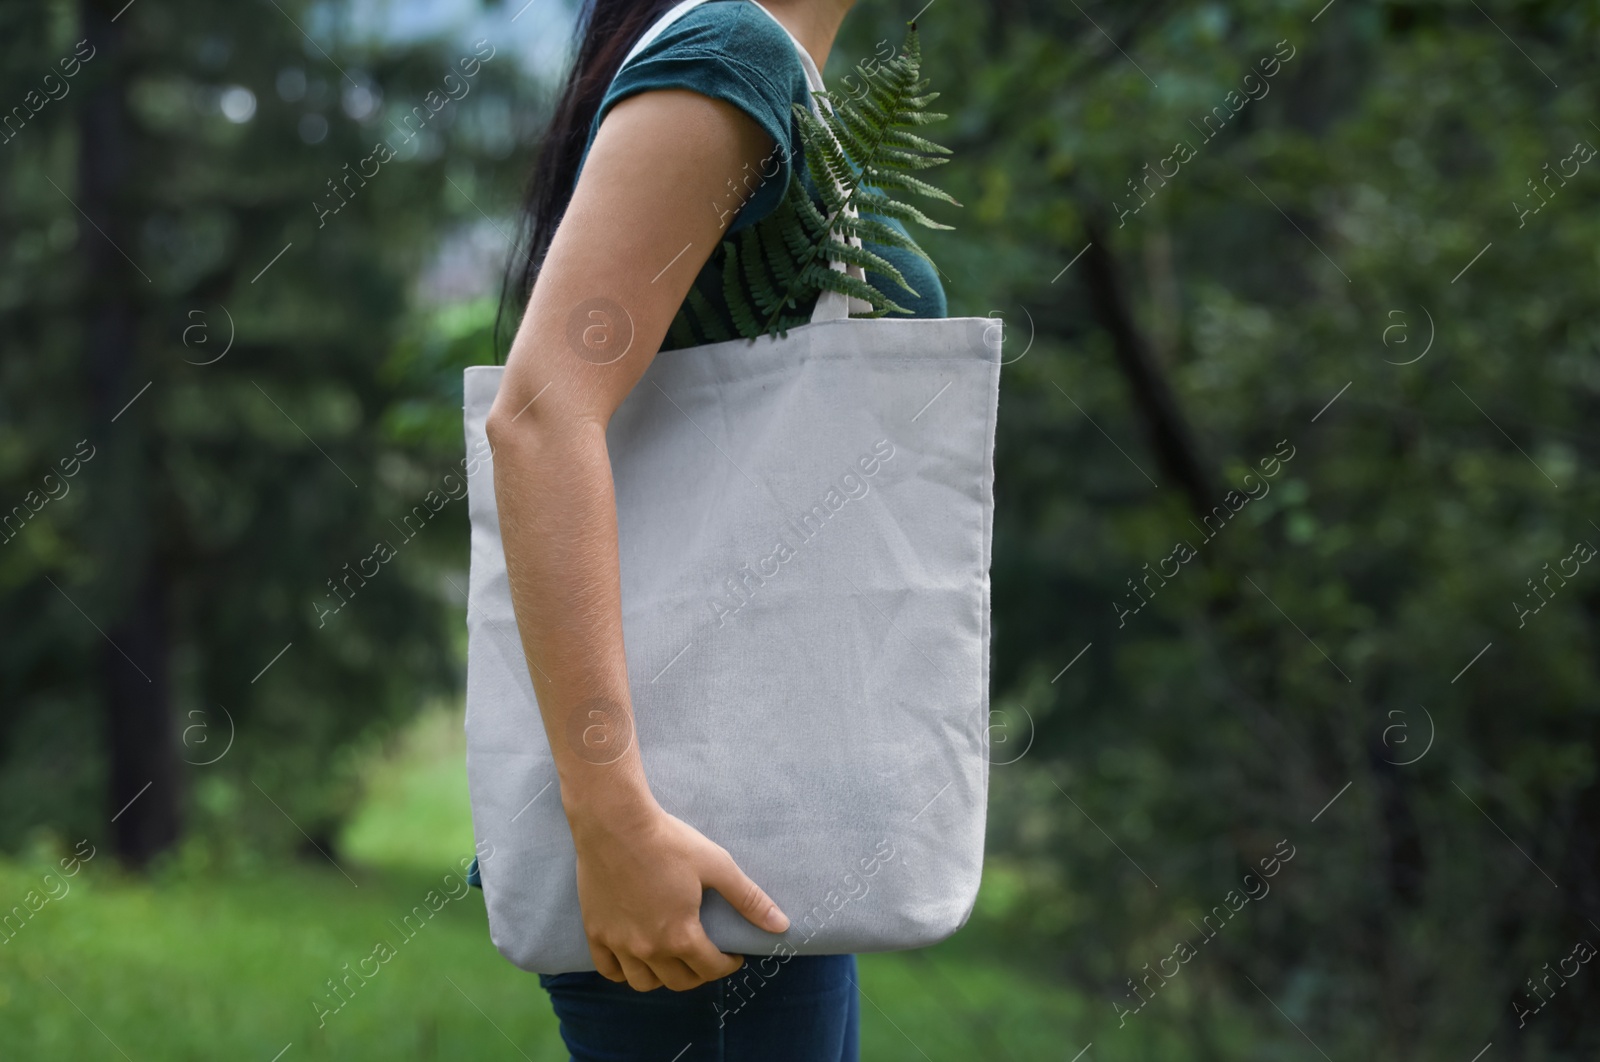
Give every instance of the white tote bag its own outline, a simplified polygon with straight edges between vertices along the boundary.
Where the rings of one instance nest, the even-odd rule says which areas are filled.
[[[710,939],[724,952],[754,955],[829,954],[906,949],[934,944],[958,930],[971,914],[981,875],[986,813],[993,457],[1002,338],[996,318],[851,319],[843,296],[820,297],[812,321],[787,333],[660,352],[613,416],[606,437],[615,486],[624,638],[637,742],[650,788],[660,805],[723,846],[792,920],[781,935],[760,930],[709,890],[700,915]],[[512,964],[541,974],[593,970],[576,888],[575,855],[553,762],[517,630],[507,578],[485,424],[504,370],[481,365],[465,369],[464,396],[471,530],[466,729],[470,798],[491,939]],[[689,0],[656,23],[646,40],[699,1]],[[796,42],[813,89],[822,87],[814,65]]]

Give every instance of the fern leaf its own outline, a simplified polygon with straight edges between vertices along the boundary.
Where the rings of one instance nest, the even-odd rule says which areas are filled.
[[[737,331],[747,337],[759,334],[755,310],[740,280],[741,275],[739,250],[732,241],[724,241],[723,246],[725,254],[725,267],[723,273],[723,291],[731,319]]]
[[[874,80],[871,84],[870,90],[858,100],[852,100],[849,105],[855,106],[863,112],[865,117],[879,127],[889,124],[894,119],[895,99],[893,91],[883,80]]]
[[[887,217],[892,217],[905,222],[913,221],[927,228],[943,230],[950,230],[955,227],[933,221],[914,207],[869,190],[858,190],[856,197],[858,209],[869,211]]]
[[[880,245],[902,249],[927,261],[932,261],[909,234],[876,218],[866,217],[841,219],[839,230],[848,237],[854,237]]]
[[[851,188],[856,176],[840,145],[826,126],[808,115],[802,122],[802,138],[804,142],[807,168],[814,182],[823,196],[830,213],[841,209],[847,200],[840,197],[838,187]]]
[[[828,230],[828,221],[803,192],[799,195],[800,203],[793,217],[796,223],[783,226],[780,231],[786,246],[796,261],[795,272],[801,269],[800,264],[809,258],[812,250],[820,240],[824,239]],[[792,274],[786,284],[792,283],[794,279]]]
[[[943,164],[952,152],[910,130],[943,118],[925,110],[938,95],[921,76],[921,48],[912,22],[900,53],[866,79],[866,91],[849,97],[821,90],[813,94],[821,114],[797,104],[793,110],[806,165],[791,168],[789,185],[778,208],[734,241],[725,242],[721,274],[723,293],[732,327],[747,338],[804,324],[821,293],[831,291],[860,299],[872,307],[868,317],[911,313],[863,278],[829,267],[830,260],[856,268],[917,295],[896,265],[878,252],[893,247],[932,261],[901,225],[912,223],[935,229],[952,228],[932,220],[915,207],[891,197],[891,192],[909,192],[959,205],[953,197],[912,173]],[[708,300],[691,293],[689,317],[705,326],[722,323]]]
[[[786,194],[782,208],[792,213],[797,221],[807,230],[808,234],[820,234],[826,229],[828,222],[827,218],[803,187],[802,182],[797,180],[792,182]]]
[[[881,190],[896,188],[915,192],[928,197],[938,199],[958,206],[962,205],[946,192],[926,182],[907,174],[894,171],[879,171],[870,167],[864,176],[872,178],[872,186]]]
[[[711,342],[721,342],[733,338],[728,327],[714,305],[695,287],[691,287],[686,302],[700,334],[704,336]]]
[[[910,286],[896,266],[877,254],[863,247],[859,247],[849,244],[837,243],[829,252],[830,259],[872,270],[897,284],[914,297],[920,297],[918,292]]]
[[[879,148],[878,157],[880,165],[900,170],[922,170],[946,164],[951,160],[946,157],[931,157],[904,151],[884,145]]]
[[[855,108],[845,107],[834,110],[838,120],[833,126],[834,131],[844,149],[851,157],[860,158],[870,154],[872,144],[877,138],[877,132]]]
[[[910,310],[900,306],[862,280],[845,272],[822,266],[812,265],[805,275],[810,282],[819,289],[838,292],[861,299],[879,308],[910,315]]]
[[[786,289],[794,279],[797,272],[792,255],[791,245],[785,240],[783,233],[757,225],[750,228],[757,232],[767,264],[776,283],[782,289]],[[778,305],[782,305],[781,296],[774,292],[771,300]],[[804,233],[796,226],[790,226],[790,230]],[[763,306],[764,312],[769,312],[769,308]]]
[[[952,154],[949,149],[904,130],[896,129],[888,132],[885,136],[885,142],[891,146],[927,153],[946,155]]]
[[[751,226],[742,232],[741,256],[743,267],[743,276],[748,288],[755,311],[765,317],[781,306],[777,285],[769,273],[768,256],[763,249],[759,226]]]

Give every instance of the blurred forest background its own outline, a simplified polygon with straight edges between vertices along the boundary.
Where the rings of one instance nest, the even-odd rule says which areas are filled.
[[[1533,0],[1138,2],[934,0],[917,22],[954,161],[935,176],[966,206],[936,212],[956,230],[919,237],[942,268],[952,314],[1003,316],[1008,333],[997,450],[991,818],[985,886],[968,928],[938,949],[863,959],[865,1058],[1578,1060],[1600,1055],[1600,835],[1600,566],[1587,566],[1600,542],[1600,160],[1600,3]],[[439,930],[322,1028],[310,1000],[472,850],[460,742],[466,505],[423,505],[461,458],[460,370],[486,362],[508,236],[572,26],[571,0],[0,1],[0,916],[25,908],[0,930],[0,1057],[325,1058],[562,1058],[543,993],[493,952],[475,891],[439,913]],[[917,4],[858,0],[824,73],[833,85],[902,34]],[[405,545],[342,606],[330,589],[386,536]]]

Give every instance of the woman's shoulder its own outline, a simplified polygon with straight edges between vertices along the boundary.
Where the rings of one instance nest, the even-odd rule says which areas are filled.
[[[779,204],[790,179],[792,157],[804,157],[794,125],[793,106],[808,106],[809,91],[806,73],[787,30],[752,0],[707,0],[676,20],[620,69],[605,94],[590,127],[584,158],[610,108],[628,96],[659,89],[686,89],[731,103],[750,116],[773,140],[777,172],[761,172],[765,179],[737,215],[730,232],[756,222]]]
[[[787,30],[753,0],[707,0],[676,20],[620,69],[605,94],[591,124],[579,171],[610,107],[631,95],[662,89],[685,89],[729,103],[746,113],[772,139],[773,151],[761,166],[759,182],[740,207],[736,201],[728,235],[763,219],[779,205],[791,180],[794,160],[804,159],[793,108],[809,106],[809,92],[806,71]],[[768,160],[777,164],[769,173]]]
[[[806,75],[788,32],[753,0],[707,0],[679,18],[638,53],[618,75],[612,91],[626,91],[631,83],[684,75],[697,69],[735,74],[769,97],[804,103],[807,91]]]

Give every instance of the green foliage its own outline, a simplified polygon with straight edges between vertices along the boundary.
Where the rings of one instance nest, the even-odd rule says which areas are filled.
[[[405,718],[432,692],[458,687],[457,633],[466,535],[465,501],[453,498],[435,512],[425,500],[460,463],[460,366],[485,358],[482,342],[437,338],[457,326],[410,299],[417,272],[447,232],[481,218],[468,200],[509,201],[516,170],[479,118],[507,105],[513,61],[504,47],[406,144],[398,131],[442,81],[470,47],[441,39],[380,48],[318,34],[326,59],[301,34],[313,5],[285,0],[226,12],[185,0],[173,4],[120,6],[8,5],[0,38],[0,90],[5,109],[24,100],[93,27],[99,51],[0,151],[0,514],[52,488],[63,494],[0,537],[0,849],[12,849],[37,822],[107,842],[107,676],[118,667],[168,700],[160,741],[185,792],[230,809],[213,816],[186,798],[185,822],[295,845],[331,833],[354,797],[342,749]],[[98,167],[110,142],[127,169],[112,206],[85,193],[81,157]],[[341,187],[347,203],[320,224],[316,204],[387,136],[401,154]],[[247,122],[229,121],[215,101],[230,84],[250,90],[255,106]],[[341,585],[383,538],[398,546],[396,558]],[[115,372],[95,351],[118,322],[128,323]],[[63,485],[60,464],[86,438],[95,456]],[[344,109],[358,88],[384,103],[359,121]],[[156,572],[165,602],[145,615],[134,606]],[[109,99],[101,134],[83,136],[83,114]],[[147,807],[152,789],[120,821],[123,826]],[[476,174],[503,174],[504,191]],[[132,672],[122,649],[153,681]]]
[[[1553,994],[1539,982],[1582,937],[1596,943],[1600,783],[1600,571],[1539,583],[1581,539],[1600,547],[1598,465],[1600,158],[1575,167],[1574,142],[1600,146],[1591,60],[1600,39],[1600,4],[1241,4],[1082,6],[1111,40],[1070,5],[1025,1],[929,10],[922,45],[948,81],[957,162],[941,174],[974,216],[965,240],[934,232],[926,243],[950,278],[951,314],[1004,312],[1006,341],[996,456],[993,701],[1023,757],[994,745],[988,851],[1026,868],[1012,938],[1112,1009],[1183,940],[1201,951],[1140,1012],[1090,1050],[1099,1059],[1142,1058],[1125,1043],[1145,1022],[1190,1030],[1197,1058],[1469,1060],[1479,1053],[1548,1061],[1597,1057],[1600,984],[1588,967]],[[1157,450],[1093,288],[1086,219],[1097,213],[1136,329],[1192,431],[1195,455],[1212,477],[1208,507],[1263,483],[1246,475],[1285,438],[1296,455],[1210,542]],[[1208,944],[1195,926],[1284,837],[1298,856]],[[1249,1012],[1254,1052],[1231,1049],[1216,1016],[1236,1007]],[[1140,583],[1186,538],[1202,552],[1173,577]],[[855,23],[837,48],[859,53],[884,34],[887,20]],[[1535,605],[1528,579],[1551,601],[1522,628],[1512,602]],[[1552,1002],[1522,1027],[1511,1003],[1536,1005],[1528,979]],[[1150,602],[1121,627],[1115,605],[1138,607],[1129,579]],[[1209,137],[1195,128],[1217,107],[1232,117]],[[1196,150],[1175,175],[1175,141]]]
[[[946,117],[926,109],[939,94],[927,92],[929,82],[921,77],[921,46],[914,22],[908,26],[903,49],[864,79],[866,90],[858,96],[819,91],[822,119],[797,103],[794,107],[807,167],[792,167],[784,199],[772,213],[723,244],[722,289],[735,331],[744,338],[781,333],[810,319],[807,308],[826,290],[856,297],[872,305],[871,317],[910,312],[861,278],[829,266],[830,260],[877,273],[917,296],[894,264],[851,239],[904,249],[927,260],[928,256],[907,233],[882,221],[889,217],[933,229],[951,229],[885,191],[904,191],[958,205],[956,199],[911,172],[946,163],[949,150],[910,131]],[[734,338],[692,295],[690,311],[714,341]]]

